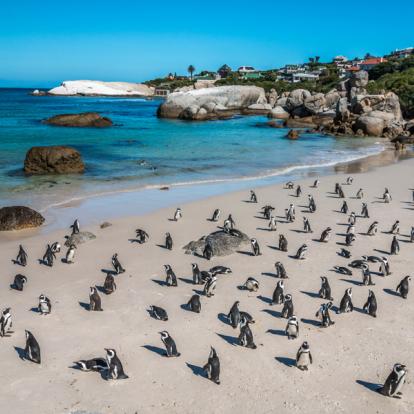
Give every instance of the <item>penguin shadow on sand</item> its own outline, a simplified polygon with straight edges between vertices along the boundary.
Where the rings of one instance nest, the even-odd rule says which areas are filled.
[[[165,250],[169,250],[166,246],[165,244],[156,244],[156,246]]]
[[[316,327],[320,327],[320,322],[316,320],[304,318],[301,318],[301,322],[305,324],[310,325]]]
[[[142,347],[154,353],[164,357],[168,355],[167,354],[165,350],[156,346],[150,345],[143,345]]]
[[[217,333],[217,335],[227,342],[228,343],[233,346],[237,346],[239,343],[238,338],[236,337],[231,336]]]
[[[33,307],[28,310],[34,313],[40,314],[39,308],[37,307]]]
[[[226,325],[230,326],[230,325],[227,315],[223,313],[219,313],[217,316],[217,317],[220,321]]]
[[[262,276],[266,276],[274,278],[278,278],[278,277],[275,273],[267,272],[262,272],[261,274]]]
[[[266,247],[271,248],[269,249],[280,251],[279,247],[277,246],[270,245],[266,245]]]
[[[268,329],[266,332],[267,333],[269,333],[273,335],[286,336],[286,332],[283,330]]]
[[[258,295],[257,298],[258,299],[267,304],[270,305],[272,304],[272,299],[264,296],[262,295]]]
[[[273,317],[277,318],[281,318],[282,317],[282,313],[281,312],[270,309],[263,309],[262,312],[264,312],[268,314]]]
[[[20,347],[16,346],[14,346],[14,348],[16,352],[18,355],[18,356],[21,360],[25,360],[26,358],[26,353],[24,349]]]
[[[195,376],[200,376],[206,378],[205,372],[203,368],[203,367],[188,363],[187,361],[186,364],[189,369],[190,369]]]
[[[306,234],[309,232],[304,231],[306,230],[296,229],[290,229],[290,231],[301,234]]]
[[[101,269],[101,272],[106,273],[104,274],[109,275],[116,276],[117,275],[116,271],[115,271],[111,269],[103,269],[105,268]]]
[[[193,285],[194,283],[192,279],[180,277],[177,279],[187,284]]]
[[[106,369],[101,369],[98,371],[90,371],[100,375],[103,380],[107,380],[109,379],[108,377],[109,371],[106,367]],[[75,364],[68,367],[69,368],[77,371],[81,371],[83,370],[79,367],[80,366]]]
[[[78,302],[81,307],[85,310],[90,311],[90,305],[89,303],[78,301],[80,302]]]
[[[383,291],[388,294],[392,296],[400,297],[400,294],[397,292],[393,290],[388,288],[384,288]]]
[[[284,365],[290,368],[290,367],[294,367],[296,363],[296,360],[292,358],[284,357],[275,357],[275,360]]]
[[[362,282],[355,280],[340,278],[342,279],[338,279],[344,282],[352,284],[356,286],[362,286],[363,284]]]
[[[204,296],[204,291],[202,290],[197,289],[193,289],[193,291],[194,293],[199,295],[200,296]]]
[[[382,384],[374,383],[362,380],[356,380],[356,383],[364,387],[373,392],[378,392],[382,386]]]
[[[379,249],[372,249],[375,251],[381,254],[386,255],[390,255],[390,252],[388,251],[383,250]]]
[[[302,293],[312,298],[320,298],[318,293],[305,291],[300,291],[300,293]]]
[[[236,252],[243,255],[251,256],[255,256],[254,255],[252,252],[248,251],[245,251],[240,250],[236,251]]]
[[[160,286],[167,286],[167,282],[165,280],[155,279],[151,279],[151,281],[159,285]]]

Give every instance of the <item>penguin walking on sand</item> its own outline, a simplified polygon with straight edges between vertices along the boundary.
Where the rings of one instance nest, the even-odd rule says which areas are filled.
[[[411,281],[411,277],[409,276],[405,276],[400,282],[397,287],[395,291],[399,292],[402,298],[407,299],[409,290],[409,282]]]
[[[294,308],[293,304],[292,295],[291,294],[287,294],[284,298],[284,305],[282,311],[282,317],[288,319],[294,314]]]
[[[212,222],[216,222],[218,221],[221,214],[221,210],[219,209],[215,209],[212,216],[211,220]]]
[[[349,176],[351,177],[347,177],[346,182],[347,185],[351,185],[353,182],[353,177]]]
[[[389,232],[389,234],[395,234],[393,235],[400,234],[400,224],[399,220],[396,220],[392,226]]]
[[[308,205],[309,212],[312,213],[316,211],[316,204],[314,199],[312,195],[308,195],[309,204]]]
[[[229,220],[227,218],[225,221],[224,219],[223,227],[223,231],[226,233],[230,233],[231,228],[231,224]]]
[[[256,203],[258,202],[257,199],[256,193],[252,190],[250,190],[250,202],[252,203]]]
[[[333,299],[331,295],[331,288],[328,280],[327,277],[323,276],[321,276],[321,287],[318,293],[319,297],[323,299],[326,299],[332,301]]]
[[[151,305],[150,308],[150,312],[152,317],[155,319],[163,321],[168,321],[168,315],[166,310],[160,307],[153,305]]]
[[[355,234],[355,226],[353,225],[348,225],[347,230],[347,232],[345,233],[350,234]]]
[[[108,372],[108,379],[116,380],[125,379],[129,379],[128,375],[126,375],[124,371],[123,366],[114,349],[108,349],[104,348],[107,353],[106,358],[107,358]]]
[[[362,205],[361,216],[364,218],[369,218],[369,214],[368,210],[367,203],[364,203],[363,201]]]
[[[188,309],[193,312],[198,313],[202,312],[201,311],[201,305],[200,296],[196,294],[194,294],[190,299],[188,303],[187,304]]]
[[[40,364],[41,362],[41,354],[40,347],[37,341],[33,335],[30,331],[26,330],[25,332],[26,340],[26,344],[24,352],[24,359],[28,360],[35,363]]]
[[[280,234],[279,237],[279,243],[278,247],[280,251],[287,252],[288,248],[288,242],[286,238],[283,234]]]
[[[203,292],[206,297],[209,297],[214,296],[214,292],[216,288],[217,282],[217,277],[215,276],[210,276],[205,283]]]
[[[321,234],[319,241],[322,242],[328,242],[329,239],[332,231],[331,227],[327,227]]]
[[[208,242],[207,241],[203,250],[203,254],[202,254],[205,259],[210,260],[213,256],[213,249],[210,243]]]
[[[101,306],[101,299],[96,288],[97,287],[90,287],[90,292],[89,296],[90,302],[89,307],[89,311],[103,311],[102,307]]]
[[[227,320],[228,319],[230,324],[234,329],[238,326],[240,322],[241,316],[239,308],[239,301],[236,301],[232,306],[227,316]]]
[[[14,263],[24,267],[27,265],[27,260],[28,256],[22,245],[19,245],[19,250],[16,258],[14,261]]]
[[[401,398],[402,394],[401,390],[405,382],[407,371],[406,366],[402,364],[398,363],[393,366],[392,371],[387,378],[383,386],[378,389],[378,392],[385,396],[390,397],[397,398]]]
[[[270,218],[268,225],[268,226],[271,232],[272,231],[276,231],[277,229],[277,222],[275,216],[272,215]]]
[[[249,324],[250,324],[248,320],[243,316],[242,315],[240,322],[240,332],[238,340],[239,340],[239,344],[244,347],[251,349],[256,349],[257,347],[254,342],[253,334],[250,328]]]
[[[414,226],[411,227],[410,236],[410,242],[413,243],[414,243]]]
[[[80,232],[80,224],[78,219],[76,219],[72,225],[70,227],[72,230],[72,235],[77,234],[81,233]]]
[[[363,281],[362,282],[363,285],[366,286],[372,286],[376,284],[372,282],[371,272],[368,265],[367,264],[363,264],[361,268]]]
[[[364,304],[363,309],[365,311],[370,315],[374,317],[376,317],[377,307],[377,301],[374,292],[371,290],[369,290],[368,298],[366,303]]]
[[[54,254],[59,253],[60,253],[61,249],[61,246],[59,242],[55,242],[51,244],[50,248],[51,250]]]
[[[108,295],[113,293],[115,291],[117,286],[116,285],[115,280],[112,274],[108,273],[107,274],[104,283],[103,287],[104,293]]]
[[[216,351],[212,346],[211,349],[207,363],[203,366],[203,369],[208,379],[209,379],[213,382],[218,385],[220,384],[220,378],[219,380],[220,372],[220,363],[219,358]]]
[[[41,315],[46,315],[51,313],[52,307],[51,302],[49,298],[42,294],[39,296],[39,300],[38,311]]]
[[[362,188],[360,188],[356,194],[356,198],[358,199],[362,199],[364,197],[364,193]]]
[[[296,197],[299,198],[302,194],[302,190],[300,185],[297,185],[296,191],[295,191],[296,193]]]
[[[23,291],[24,286],[27,282],[27,280],[28,280],[26,276],[19,274],[18,274],[14,277],[14,281],[12,285],[10,286],[14,289],[19,291]]]
[[[111,261],[116,273],[116,274],[120,274],[125,272],[125,270],[122,266],[118,258],[118,254],[116,252],[112,257]]]
[[[304,216],[303,219],[304,232],[307,233],[312,233],[312,231],[309,219],[308,218]]]
[[[249,241],[251,241],[251,245],[253,253],[254,256],[258,256],[261,255],[259,243],[258,243],[257,239],[253,238]]]
[[[320,182],[317,178],[314,182],[312,187],[314,188],[318,188],[318,187],[320,183]]]
[[[389,188],[385,188],[383,195],[384,204],[385,203],[390,203],[391,200],[392,202],[392,198],[390,193],[388,189]]]
[[[351,213],[348,219],[348,224],[351,225],[355,225],[356,223],[356,216],[355,212],[351,212]]]
[[[342,186],[339,186],[338,190],[338,194],[339,198],[343,199],[345,198],[345,194],[342,188]]]
[[[288,277],[287,273],[283,264],[279,261],[275,263],[276,278],[277,277],[283,279],[287,279]]]
[[[194,263],[192,265],[192,272],[193,280],[193,284],[203,284],[203,282],[201,278],[201,273],[198,264]]]
[[[181,354],[177,351],[177,347],[175,342],[174,340],[167,331],[163,331],[161,332],[160,333],[162,342],[163,342],[166,349],[166,353],[165,356],[170,357],[179,357]]]
[[[261,208],[262,212],[264,218],[268,220],[270,220],[271,214],[272,212],[275,208],[269,205],[267,205]]]
[[[7,308],[2,311],[2,313],[0,317],[0,337],[3,337],[8,336],[9,333],[11,333],[12,323],[12,321],[11,308]]]
[[[279,280],[276,286],[272,296],[272,300],[271,305],[277,304],[281,304],[283,303],[285,298],[284,295],[284,284],[282,280]]]
[[[168,265],[164,265],[164,267],[166,274],[166,285],[170,287],[178,287],[177,278],[171,266],[167,264]]]
[[[74,263],[75,251],[77,247],[73,244],[71,244],[67,251],[65,259],[65,262],[69,264]]]
[[[383,276],[387,276],[391,275],[390,266],[388,259],[386,257],[382,257],[380,263],[379,273]]]
[[[344,214],[347,214],[349,209],[346,201],[344,200],[341,207],[340,212]]]
[[[310,364],[314,363],[313,362],[312,356],[308,342],[305,341],[301,346],[297,352],[296,359],[296,367],[302,371],[306,370],[307,371]]]
[[[349,289],[346,289],[345,293],[342,299],[341,300],[339,309],[337,310],[337,314],[344,313],[348,313],[353,311],[352,294],[352,288],[347,288]]]
[[[366,234],[369,236],[373,236],[377,234],[378,228],[378,221],[375,221],[369,226],[368,230]]]
[[[165,236],[165,248],[171,251],[173,247],[173,240],[169,232],[167,232]]]
[[[398,242],[397,236],[394,236],[391,245],[390,254],[393,255],[397,255],[399,253],[400,249],[399,240]]]
[[[98,358],[94,358],[87,360],[82,360],[76,361],[74,362],[75,366],[76,367],[81,370],[87,372],[92,371],[96,372],[100,372],[108,370],[108,364],[106,359],[104,358],[96,357]]]
[[[325,328],[335,324],[335,322],[331,319],[329,311],[332,307],[333,303],[331,302],[327,302],[329,303],[322,304],[319,309],[316,313],[315,317],[319,318],[320,320],[320,325]]]
[[[295,208],[294,204],[290,204],[289,208],[286,211],[286,221],[290,222],[294,222],[295,220]]]
[[[173,220],[176,221],[177,221],[182,218],[182,212],[181,208],[177,208],[174,214]]]
[[[48,243],[46,251],[42,259],[43,264],[44,264],[50,267],[53,267],[54,259],[56,258],[55,254],[52,250],[50,245]]]
[[[296,339],[299,335],[299,322],[296,316],[294,315],[288,319],[287,325],[285,329],[285,332],[288,337],[289,341],[291,339]]]
[[[351,233],[347,233],[345,237],[345,242],[346,246],[351,246],[352,244],[356,239],[356,238],[355,234]]]
[[[251,292],[255,292],[258,291],[259,287],[259,283],[255,278],[251,277],[249,277],[243,285],[242,287],[247,290]]]
[[[295,256],[294,257],[299,260],[304,260],[306,257],[306,255],[308,248],[306,244],[303,244],[298,250]]]
[[[149,240],[149,236],[147,232],[141,229],[137,229],[135,230],[136,234],[136,239],[137,239],[139,244],[143,244],[145,243]]]

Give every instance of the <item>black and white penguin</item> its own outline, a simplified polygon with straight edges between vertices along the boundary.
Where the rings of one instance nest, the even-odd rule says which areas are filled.
[[[329,303],[322,304],[317,312],[315,316],[319,318],[320,320],[320,325],[325,328],[335,324],[335,322],[331,319],[329,311],[332,307],[333,303],[331,302],[327,302]]]
[[[297,368],[303,371],[304,370],[308,370],[309,365],[313,363],[313,361],[308,342],[305,341],[301,346],[297,352],[296,359],[296,364]]]
[[[223,266],[214,266],[208,271],[214,276],[218,274],[231,274],[232,272],[231,268]]]
[[[282,304],[284,301],[284,285],[283,280],[279,280],[276,286],[272,296],[272,300],[271,305],[278,304]]]
[[[165,236],[165,248],[169,250],[172,250],[173,246],[173,240],[171,235],[168,231]]]
[[[384,203],[390,203],[391,200],[392,202],[392,198],[390,193],[388,189],[389,188],[385,188],[385,190],[383,194],[383,197]]]
[[[346,267],[342,266],[334,266],[333,268],[337,273],[350,276],[352,275],[352,271]]]
[[[288,319],[294,314],[294,308],[291,294],[287,294],[284,298],[284,305],[282,311],[282,317]]]
[[[369,293],[368,298],[366,303],[364,304],[363,309],[365,311],[370,315],[374,317],[376,317],[377,307],[377,301],[374,292],[371,290],[369,290]]]
[[[111,261],[114,268],[117,274],[124,273],[125,271],[125,270],[122,266],[118,258],[118,254],[116,252],[112,257]]]
[[[256,349],[257,347],[254,342],[253,334],[251,330],[249,325],[249,321],[245,318],[241,316],[240,325],[240,333],[238,339],[241,346],[251,349]]]
[[[296,339],[299,335],[299,322],[296,316],[294,315],[288,319],[287,325],[285,329],[285,332],[288,337],[289,341],[291,339]]]
[[[312,187],[314,188],[318,188],[318,187],[320,183],[319,179],[316,179],[314,182]]]
[[[42,263],[50,267],[52,267],[54,262],[55,257],[56,258],[55,254],[52,250],[50,245],[48,243],[46,250],[46,251],[42,259]]]
[[[295,191],[296,193],[296,197],[299,198],[302,194],[302,190],[300,185],[297,185],[296,191]]]
[[[28,256],[22,245],[19,245],[19,250],[16,258],[13,262],[16,264],[23,266],[23,267],[27,265],[27,260]]]
[[[37,341],[31,332],[27,330],[25,330],[26,342],[25,351],[24,349],[25,354],[24,359],[26,359],[35,363],[40,364],[41,362],[41,354],[40,347]]]
[[[200,296],[196,294],[194,294],[190,299],[188,303],[187,304],[188,309],[193,312],[198,313],[202,312],[201,311],[201,305]]]
[[[251,245],[253,253],[254,256],[258,256],[261,255],[259,243],[258,243],[257,239],[253,238],[251,240]]]
[[[346,182],[347,185],[351,185],[353,182],[353,177],[349,176],[351,177],[347,177]]]
[[[288,222],[294,222],[296,216],[295,207],[293,203],[291,203],[286,211],[286,218]]]
[[[331,288],[328,280],[327,277],[323,276],[321,276],[321,287],[318,293],[319,297],[325,299],[332,301],[333,299],[331,295]]]
[[[123,366],[114,349],[106,349],[105,347],[108,369],[108,379],[116,380],[123,379],[129,379],[128,375],[126,375],[124,371]]]
[[[307,233],[312,233],[312,231],[309,219],[308,218],[304,216],[303,219],[304,232]]]
[[[72,225],[70,227],[72,230],[72,235],[74,234],[78,234],[80,231],[80,224],[78,219],[76,219]]]
[[[355,225],[356,223],[356,216],[355,212],[351,212],[350,216],[348,218],[348,224],[351,225]]]
[[[213,256],[213,249],[210,243],[206,243],[203,252],[203,257],[208,260],[210,260]]]
[[[194,263],[193,262],[192,267],[193,283],[196,284],[203,284],[203,282],[201,278],[201,273],[198,264]]]
[[[235,329],[239,325],[241,317],[239,307],[239,301],[236,301],[232,306],[227,316],[228,319],[231,326]]]
[[[51,313],[52,307],[51,302],[49,298],[42,294],[39,296],[39,300],[38,311],[41,315],[46,315]]]
[[[106,359],[104,358],[96,357],[98,358],[94,358],[87,360],[83,360],[75,361],[74,363],[77,368],[83,371],[88,372],[90,371],[99,372],[108,370],[108,364]]]
[[[75,251],[77,247],[73,244],[71,244],[67,251],[65,259],[65,262],[69,264],[72,263],[74,263]]]
[[[207,363],[203,366],[203,369],[207,376],[207,378],[214,382],[215,384],[219,385],[220,383],[220,378],[219,380],[220,372],[220,361],[215,349],[212,346],[211,349]]]
[[[137,229],[135,230],[136,234],[136,238],[140,244],[144,244],[145,243],[149,240],[149,236],[147,232],[141,229]]]
[[[268,226],[270,231],[276,231],[277,229],[277,222],[276,217],[272,215],[269,220]]]
[[[60,253],[61,249],[61,246],[59,242],[55,242],[51,244],[50,248],[51,250],[54,254],[59,253]]]
[[[410,242],[413,243],[414,243],[414,226],[411,227],[410,236]]]
[[[363,255],[362,257],[361,255],[363,261],[375,263],[377,262],[381,262],[382,260],[383,259],[377,256],[369,255],[370,256]]]
[[[364,197],[364,193],[362,188],[360,188],[356,194],[356,198],[358,199],[362,199]]]
[[[394,366],[392,371],[387,378],[383,386],[377,390],[378,392],[387,397],[401,398],[402,393],[401,391],[406,379],[407,370],[405,365],[398,363],[394,365]]]
[[[177,279],[176,275],[171,266],[167,264],[168,265],[164,265],[164,267],[166,274],[166,285],[170,287],[174,287],[178,286]]]
[[[338,254],[343,257],[347,258],[351,258],[351,252],[349,250],[342,248],[341,248],[340,252]]]
[[[2,311],[2,313],[0,317],[0,336],[3,337],[8,336],[8,333],[11,332],[12,325],[12,321],[11,308],[7,308]]]
[[[399,253],[400,249],[399,242],[396,235],[395,237],[394,235],[391,245],[390,254],[393,255],[397,255]]]
[[[308,195],[309,204],[308,205],[309,212],[313,213],[314,212],[316,211],[316,204],[314,199],[312,195]]]
[[[369,236],[375,236],[373,235],[377,234],[378,228],[378,221],[374,221],[369,227],[367,233],[365,233]]]
[[[389,232],[391,234],[395,234],[393,235],[400,234],[400,223],[398,219],[392,226]]]
[[[256,323],[255,322],[255,321],[253,317],[248,313],[244,311],[240,311],[240,316],[241,320],[243,318],[250,324]]]
[[[174,214],[173,220],[176,221],[178,221],[181,217],[182,219],[182,212],[181,208],[177,208]]]
[[[341,207],[340,212],[344,214],[347,214],[349,209],[346,201],[344,200]]]
[[[338,194],[339,198],[343,198],[341,199],[345,198],[345,194],[341,186],[339,186],[338,190]]]
[[[321,233],[320,240],[318,241],[323,242],[327,242],[329,240],[332,230],[330,227],[328,227]]]
[[[215,276],[210,276],[207,280],[204,286],[203,292],[206,297],[209,297],[214,296],[214,292],[216,288],[217,281],[217,277]]]
[[[345,233],[350,234],[355,234],[355,225],[353,225],[349,224],[347,228],[347,232]]]
[[[354,307],[353,308],[352,297],[352,288],[347,288],[349,289],[346,289],[345,293],[342,299],[341,300],[339,309],[337,310],[337,314],[344,313],[352,312]]]
[[[168,315],[165,309],[162,308],[154,305],[151,305],[150,308],[150,312],[152,317],[158,320],[164,321],[168,321]]]
[[[308,248],[306,244],[303,244],[298,250],[295,256],[294,257],[299,260],[304,260],[306,257],[306,255]]]
[[[177,350],[176,344],[174,340],[169,334],[167,331],[164,331],[160,332],[162,342],[164,343],[166,350],[166,356],[169,357],[178,357],[181,355]]]
[[[97,287],[90,287],[90,291],[89,298],[90,300],[89,311],[103,311],[102,307],[101,306],[101,299],[96,288]]]
[[[366,260],[362,259],[355,259],[357,260],[353,260],[350,264],[349,262],[349,267],[361,269],[366,263]]]
[[[265,219],[270,220],[271,214],[272,212],[275,208],[270,205],[265,205],[261,210],[264,218],[267,218]]]
[[[104,293],[108,295],[111,294],[115,291],[117,287],[113,275],[109,273],[107,273],[104,283],[103,287]]]
[[[277,277],[283,279],[287,279],[288,277],[287,273],[283,264],[279,261],[275,263],[276,278]]]
[[[221,214],[221,210],[219,209],[215,209],[212,216],[211,220],[212,222],[216,222],[218,221]]]
[[[245,289],[251,292],[255,292],[258,291],[259,287],[259,283],[255,278],[251,277],[250,276],[242,286]]]
[[[230,224],[230,230],[233,230],[235,228],[236,224],[232,216],[232,214],[229,214],[227,220]]]
[[[280,251],[287,252],[288,248],[288,242],[286,238],[283,234],[280,234],[279,237],[279,245],[278,247]]]
[[[346,246],[351,246],[352,244],[356,239],[356,238],[355,234],[351,233],[347,233],[349,234],[346,234],[345,238],[345,242]]]
[[[387,276],[391,275],[390,266],[388,259],[386,257],[382,257],[380,262],[380,266],[379,271],[382,276]]]
[[[12,285],[10,286],[14,289],[19,291],[23,291],[24,286],[27,282],[27,280],[28,280],[26,276],[19,274],[18,274],[14,277],[14,281]]]
[[[255,203],[259,202],[257,200],[257,198],[256,193],[252,190],[250,190],[250,202]]]
[[[363,264],[362,268],[361,266],[362,276],[362,284],[365,286],[372,286],[376,284],[372,282],[371,272],[368,265],[367,264]]]
[[[286,189],[293,189],[294,187],[294,183],[291,181],[290,181],[286,183],[285,186]],[[413,200],[414,198],[414,192],[413,194]]]
[[[407,299],[408,294],[409,290],[409,282],[411,281],[411,277],[409,276],[405,276],[400,282],[397,287],[395,291],[399,292],[402,298]]]
[[[367,203],[362,203],[361,214],[362,217],[365,218],[369,218],[369,215]]]

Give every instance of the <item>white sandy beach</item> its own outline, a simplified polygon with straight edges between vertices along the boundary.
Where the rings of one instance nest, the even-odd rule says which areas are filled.
[[[23,268],[13,264],[20,243],[17,235],[5,235],[1,240],[2,286],[0,293],[1,308],[12,307],[14,334],[0,339],[1,381],[0,412],[27,413],[192,413],[196,412],[317,413],[412,413],[414,405],[413,370],[414,364],[414,310],[413,291],[406,300],[383,290],[394,290],[402,278],[412,272],[414,246],[407,237],[414,222],[412,198],[414,159],[354,175],[354,184],[343,186],[350,210],[360,214],[362,201],[368,202],[370,218],[358,218],[356,226],[357,239],[351,249],[353,260],[365,255],[389,256],[392,273],[389,277],[373,276],[378,304],[378,318],[373,318],[361,311],[368,295],[368,287],[356,285],[361,281],[361,271],[355,268],[351,277],[332,272],[333,265],[343,266],[351,261],[337,255],[346,230],[347,216],[337,212],[343,202],[333,193],[336,182],[344,183],[347,175],[340,174],[321,178],[320,188],[310,188],[314,179],[301,181],[303,195],[298,199],[281,185],[257,188],[258,204],[247,203],[248,191],[236,192],[182,205],[183,217],[179,222],[169,221],[175,208],[164,209],[142,216],[110,220],[113,226],[103,229],[93,225],[81,228],[95,233],[97,238],[79,246],[74,264],[61,263],[65,247],[52,268],[38,264],[48,242],[62,242],[69,229],[34,235],[21,241],[29,255],[28,266]],[[239,229],[259,241],[263,255],[256,257],[239,253],[224,257],[214,257],[210,262],[184,253],[182,246],[217,229],[217,224],[207,220],[216,208],[221,208],[223,219],[231,212]],[[286,320],[280,317],[281,305],[270,306],[267,299],[271,297],[278,279],[263,273],[273,273],[275,261],[283,261],[289,277],[285,282],[285,292],[292,294],[296,314],[300,320],[300,338],[290,341],[284,334]],[[229,266],[234,272],[229,275],[219,275],[215,297],[201,297],[202,311],[196,314],[181,308],[199,287],[191,284],[191,265],[195,261],[203,271],[215,265]],[[328,328],[316,326],[315,312],[325,300],[316,297],[322,275],[328,276],[336,307],[347,288],[352,287],[355,310],[351,314],[331,315],[336,324]],[[130,379],[105,382],[98,373],[70,369],[73,361],[106,355],[104,348],[115,348]],[[117,291],[108,296],[101,293],[103,312],[88,312],[80,303],[89,303],[89,287],[103,284],[105,275],[100,269],[110,269],[110,258],[116,251],[126,271],[116,277]],[[253,350],[232,344],[239,334],[223,317],[237,299],[241,309],[253,315],[256,322],[251,326],[258,349]],[[404,363],[410,370],[401,400],[385,397],[371,390],[375,384],[382,384],[396,362]],[[281,218],[276,232],[267,231],[267,220],[260,218],[259,209],[266,204],[274,205],[276,216],[284,216],[284,210],[293,201],[297,208],[296,222],[288,224]],[[30,330],[38,340],[42,351],[42,365],[20,360],[15,347],[25,347],[24,329]],[[199,374],[209,355],[210,346],[215,346],[221,362],[221,385],[217,386]],[[314,362],[309,371],[303,372],[291,365],[301,342],[309,341]],[[164,358],[154,347],[164,349],[158,333],[166,329],[175,340],[182,355],[178,358]],[[396,220],[401,222],[400,255],[390,256],[374,249],[389,251],[392,237],[385,233]],[[154,280],[165,280],[163,264],[170,264],[179,278],[177,288],[161,286]],[[29,309],[36,307],[41,292],[51,299],[53,307],[51,315],[41,316]],[[147,310],[153,304],[166,308],[170,321],[162,322],[150,317]],[[17,272],[26,275],[29,279],[22,293],[8,288]],[[257,278],[261,287],[255,294],[237,289],[250,276]],[[145,229],[151,236],[145,245],[130,242],[137,228]],[[305,242],[309,247],[309,257],[301,262],[290,257]],[[288,238],[288,254],[274,249],[280,232]],[[328,225],[334,232],[328,243],[314,241]],[[168,230],[175,242],[172,252],[160,247]],[[314,234],[301,233],[303,214],[310,218]],[[379,221],[379,233],[374,237],[363,235],[374,220]],[[318,209],[311,215],[306,209],[308,193],[314,196]],[[379,200],[386,186],[394,198],[389,205]],[[364,188],[364,200],[353,199],[359,188]],[[377,264],[369,264],[377,272]]]

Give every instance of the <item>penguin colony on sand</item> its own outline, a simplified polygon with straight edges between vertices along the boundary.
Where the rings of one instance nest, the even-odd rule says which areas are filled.
[[[288,276],[283,263],[279,261],[274,264],[278,280],[269,306],[282,306],[281,317],[287,320],[285,334],[289,340],[297,339],[300,335],[299,318],[295,315],[293,297],[292,293],[285,293]],[[321,285],[318,296],[327,302],[321,304],[315,315],[319,322],[320,327],[327,328],[335,324],[331,317],[333,310],[338,314],[344,314],[354,311],[352,288],[347,288],[337,307],[333,305],[334,300],[328,278],[321,275]],[[214,296],[219,276],[231,274],[231,269],[224,266],[215,266],[208,270],[200,270],[198,263],[192,263],[193,284],[203,286],[203,291],[193,295],[185,306],[190,312],[198,313],[202,311],[201,294],[207,298]],[[352,269],[360,269],[362,276],[360,285],[375,286],[371,275],[376,274],[385,277],[391,276],[390,263],[386,257],[362,256],[361,259],[354,259],[346,266],[332,266],[335,272],[348,276],[353,274]],[[83,371],[101,371],[107,379],[129,379],[114,348],[105,348],[106,356],[76,361],[73,366]],[[233,329],[239,329],[238,344],[249,349],[257,349],[251,325],[256,322],[250,314],[240,309],[240,301],[235,301],[225,319]],[[406,366],[397,362],[383,385],[376,390],[384,396],[400,398],[407,371]],[[356,238],[355,228],[360,218],[369,218],[368,204],[363,202],[360,216],[352,211],[348,217],[344,244],[348,248],[341,248],[337,255],[347,259],[352,257],[352,252],[348,249]],[[41,348],[33,333],[26,329],[25,334],[26,342],[23,355],[23,359],[39,364],[41,363]],[[125,271],[116,252],[111,259],[114,271],[108,271],[102,289],[105,294],[113,294],[117,287],[115,279]],[[207,362],[202,368],[206,377],[216,384],[220,384],[220,360],[216,349],[211,347]],[[306,372],[313,362],[310,344],[305,340],[299,347],[296,353],[296,368]],[[164,345],[166,357],[180,357],[181,354],[173,337],[167,330],[161,330],[159,334]],[[39,262],[43,265],[53,267],[57,255],[62,249],[58,241],[47,245],[45,253]],[[2,311],[0,319],[0,337],[12,335],[12,312],[10,306]],[[367,299],[362,309],[370,316],[377,318],[378,304],[374,290],[369,289]],[[400,223],[397,219],[388,232],[393,237],[390,248],[390,255],[396,255],[400,253],[399,239]],[[90,286],[88,311],[103,311],[101,298],[96,286]],[[277,221],[273,213],[275,207],[267,205],[260,209],[264,219],[269,220],[269,231],[277,231]],[[43,294],[40,294],[37,310],[40,315],[49,315],[52,311],[52,301]],[[165,322],[169,320],[167,310],[155,305],[149,305],[149,313],[154,319]],[[411,276],[404,276],[394,290],[404,299],[408,298]],[[165,263],[166,287],[174,287],[178,285],[177,277],[171,265]],[[10,288],[22,292],[29,278],[17,273]],[[230,214],[224,221],[223,231],[237,236],[240,232],[235,228],[236,223]],[[245,283],[238,287],[256,293],[260,287],[259,281],[253,277],[248,277]],[[14,264],[26,267],[29,256],[20,244]],[[75,262],[76,244],[70,244],[62,262],[70,264]],[[135,229],[136,241],[140,244],[147,243],[151,238],[144,229]],[[308,253],[308,244],[303,244],[291,258],[298,260],[306,260]],[[295,207],[292,202],[285,211],[286,223],[293,223],[296,219]],[[332,234],[332,228],[327,226],[316,241],[328,244]],[[257,238],[251,238],[251,256],[257,257],[262,254]],[[378,233],[379,221],[372,221],[366,233],[357,233],[373,237]],[[286,237],[280,233],[278,249],[283,252],[288,252],[288,242]],[[317,205],[313,195],[308,194],[308,213],[316,212]],[[209,261],[214,255],[213,247],[207,243],[202,256]],[[309,217],[303,217],[303,233],[312,233]],[[173,240],[170,233],[166,233],[165,249],[173,250]],[[340,199],[345,198],[345,193],[341,185],[337,182],[334,191]],[[383,203],[388,204],[393,200],[390,191],[386,188],[382,197]],[[70,227],[73,235],[80,233],[80,222],[76,220]],[[220,219],[221,209],[216,209],[208,221],[216,222]],[[182,210],[177,208],[171,221],[177,222],[183,217]],[[345,199],[340,208],[340,214],[348,215],[349,208]],[[258,198],[255,192],[250,190],[250,203],[258,203]],[[364,199],[364,191],[360,187],[354,198]],[[414,227],[410,229],[409,241],[414,243]],[[303,189],[297,185],[295,196],[300,198]],[[290,182],[285,185],[286,189],[294,190],[294,183]],[[344,185],[352,185],[354,178],[348,177]],[[370,271],[370,265],[379,266],[378,272]],[[318,189],[320,181],[316,180],[311,188]]]

